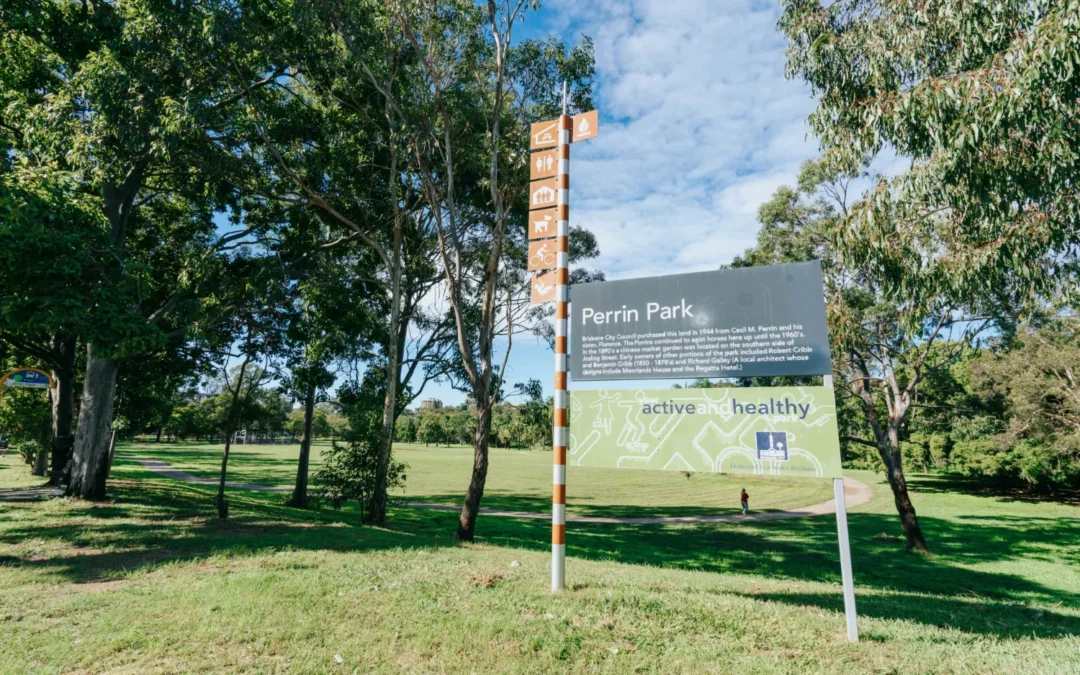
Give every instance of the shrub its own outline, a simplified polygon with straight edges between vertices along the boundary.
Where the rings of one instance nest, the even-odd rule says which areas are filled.
[[[333,442],[331,449],[326,452],[323,467],[313,476],[318,498],[328,500],[332,508],[339,509],[350,500],[355,500],[360,504],[362,517],[368,507],[375,489],[375,477],[378,460],[378,440],[376,435],[370,433],[353,437],[345,444]],[[387,491],[405,486],[407,465],[390,458],[387,477]]]
[[[35,440],[25,440],[20,444],[19,449],[20,454],[26,464],[32,464],[41,448],[41,444]]]

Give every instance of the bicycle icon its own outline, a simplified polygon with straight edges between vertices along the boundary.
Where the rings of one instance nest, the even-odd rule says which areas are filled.
[[[545,243],[539,247],[529,259],[529,265],[530,269],[540,269],[555,267],[555,252],[547,252],[547,244]]]

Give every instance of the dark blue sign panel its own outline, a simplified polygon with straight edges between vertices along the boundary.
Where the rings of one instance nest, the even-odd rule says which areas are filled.
[[[825,314],[824,291],[820,262],[808,262],[574,285],[571,298],[571,371],[574,381],[832,374]]]
[[[9,373],[3,382],[4,386],[22,388],[48,389],[51,383],[47,375],[39,371],[31,369],[21,369]]]

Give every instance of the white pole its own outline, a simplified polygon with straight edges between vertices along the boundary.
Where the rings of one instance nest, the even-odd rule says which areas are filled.
[[[566,461],[568,434],[567,345],[568,291],[568,265],[569,155],[571,118],[566,115],[568,83],[563,81],[563,113],[559,119],[557,199],[556,281],[554,410],[553,431],[553,487],[551,585],[552,592],[559,592],[564,588],[565,568]]]
[[[848,640],[852,642],[858,642],[858,630],[852,567],[851,560],[844,485],[842,478],[834,478],[833,483],[836,512],[845,612]],[[833,375],[824,375],[824,386],[833,388]]]
[[[836,504],[836,511],[845,610],[848,638],[850,642],[858,642],[858,630],[852,569],[843,479],[834,477],[833,481]]]

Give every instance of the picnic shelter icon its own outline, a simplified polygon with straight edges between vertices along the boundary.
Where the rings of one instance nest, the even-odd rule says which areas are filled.
[[[532,204],[536,205],[551,204],[556,202],[556,191],[546,185],[542,185],[532,194]]]

